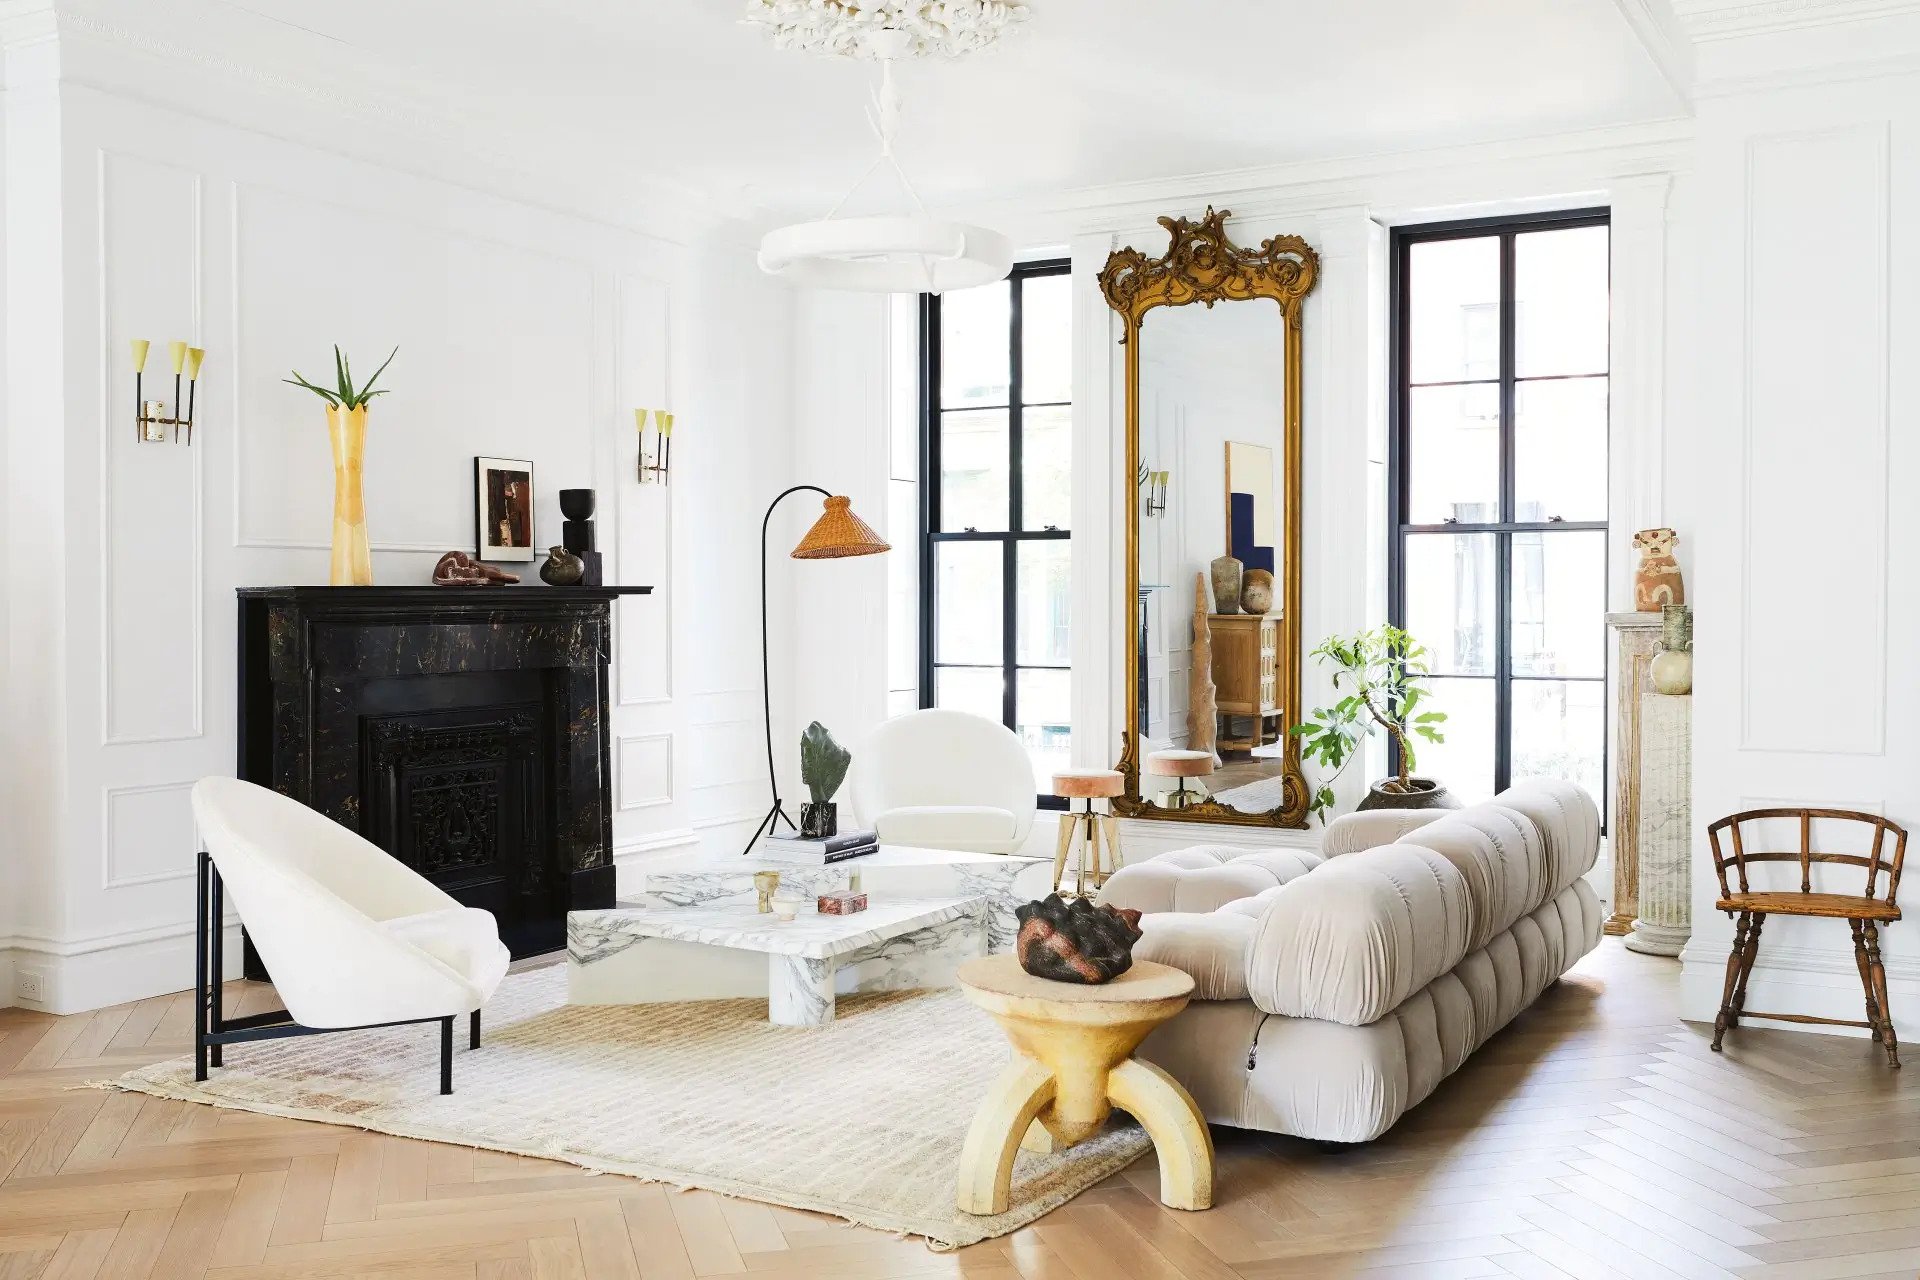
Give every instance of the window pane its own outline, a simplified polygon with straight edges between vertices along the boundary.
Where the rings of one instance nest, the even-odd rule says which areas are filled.
[[[1524,233],[1515,237],[1515,375],[1522,377],[1608,372],[1609,276],[1609,229],[1604,226]]]
[[[1022,421],[1023,484],[1022,495],[1022,527],[1027,530],[1066,529],[1071,525],[1072,478],[1071,473],[1071,409],[1068,405],[1025,409]]]
[[[1403,563],[1406,629],[1430,650],[1430,665],[1437,674],[1494,674],[1496,626],[1496,534],[1417,534],[1406,536]]]
[[[1556,517],[1565,520],[1603,520],[1607,518],[1608,378],[1600,377],[1517,383],[1515,390],[1515,519],[1522,522],[1540,522]]]
[[[1022,353],[1023,402],[1027,404],[1067,402],[1071,399],[1072,346],[1071,309],[1071,276],[1064,274],[1031,278],[1023,284]]]
[[[1499,377],[1499,242],[1497,236],[1423,242],[1410,245],[1406,282],[1409,323],[1409,377],[1414,384]]]
[[[1009,403],[1010,363],[1010,284],[1003,282],[943,294],[940,304],[940,403],[943,410],[977,406],[1004,406]]]
[[[1003,700],[1004,678],[1000,668],[935,667],[935,706],[969,712],[999,723],[1003,722],[1004,714]]]
[[[1025,744],[1033,761],[1037,792],[1052,792],[1052,774],[1071,767],[1070,700],[1070,672],[1065,670],[1021,669],[1016,672],[1017,732]]]
[[[940,465],[941,469],[941,531],[963,531],[970,528],[996,531],[1008,528],[1009,513],[1010,433],[1006,409],[945,412],[941,417]]]
[[[1452,520],[1463,522],[1492,522],[1500,519],[1500,442],[1498,385],[1493,384],[1415,388],[1409,393],[1408,468],[1409,524],[1437,524]]]
[[[1003,552],[999,543],[945,541],[936,545],[936,663],[978,663],[998,666],[1003,660],[1002,610],[1003,604]]]
[[[1017,663],[1066,666],[1070,661],[1069,641],[1070,597],[1070,543],[1064,539],[1023,542],[1017,545],[1016,636],[1016,659]]]
[[[1493,795],[1496,747],[1495,728],[1495,685],[1492,679],[1437,678],[1430,681],[1430,692],[1423,709],[1445,712],[1448,718],[1437,726],[1445,741],[1439,744],[1415,739],[1414,774],[1437,779],[1465,804],[1480,803]]]
[[[1514,781],[1540,777],[1567,779],[1578,784],[1597,800],[1603,796],[1602,759],[1605,725],[1605,681],[1513,681],[1513,729],[1511,774]]]
[[[1604,639],[1606,535],[1598,530],[1514,534],[1512,556],[1511,661],[1516,675],[1600,677],[1604,675]]]
[[[920,661],[919,608],[919,556],[896,552],[887,556],[887,635],[888,689],[891,694],[910,694],[917,706]],[[908,547],[917,536],[918,516],[918,484],[893,479],[888,485],[887,539],[896,547]]]

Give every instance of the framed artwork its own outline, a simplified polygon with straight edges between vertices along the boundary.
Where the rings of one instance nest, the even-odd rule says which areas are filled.
[[[1232,441],[1226,443],[1227,553],[1241,560],[1245,569],[1262,569],[1273,573],[1275,566],[1274,506],[1275,502],[1275,472],[1273,451],[1269,446]]]
[[[476,558],[485,561],[534,561],[534,542],[532,465],[530,461],[485,457],[475,457]]]

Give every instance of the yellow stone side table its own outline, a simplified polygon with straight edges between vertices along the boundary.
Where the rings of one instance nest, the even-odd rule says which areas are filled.
[[[1185,971],[1142,960],[1107,985],[1078,985],[1037,978],[1024,972],[1013,954],[967,960],[956,975],[964,995],[999,1021],[1018,1053],[997,1080],[971,1123],[961,1154],[957,1201],[960,1211],[985,1216],[1008,1211],[1013,1164],[1020,1145],[1072,1147],[1099,1132],[1114,1106],[1133,1114],[1154,1142],[1161,1172],[1161,1201],[1169,1207],[1188,1210],[1209,1209],[1213,1192],[1213,1149],[1206,1121],[1184,1088],[1162,1069],[1130,1056],[1150,1032],[1187,1006],[1194,983]]]

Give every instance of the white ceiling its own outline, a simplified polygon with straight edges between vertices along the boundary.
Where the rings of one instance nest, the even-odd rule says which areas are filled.
[[[903,162],[931,202],[994,199],[1288,162],[1522,136],[1675,116],[1684,106],[1622,12],[1646,0],[1031,0],[1032,20],[998,50],[957,61],[903,65]],[[607,157],[685,183],[734,208],[824,213],[874,155],[862,113],[865,66],[772,48],[764,32],[741,24],[735,0],[208,0],[194,35],[227,56],[301,68],[368,93],[400,97],[530,138],[558,131]],[[865,205],[894,197],[882,186]]]

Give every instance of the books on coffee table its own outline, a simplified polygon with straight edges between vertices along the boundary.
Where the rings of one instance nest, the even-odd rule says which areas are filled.
[[[768,835],[762,838],[757,852],[766,860],[801,864],[826,865],[873,853],[878,848],[876,832],[870,830],[842,832],[830,837],[806,837],[796,834]]]

